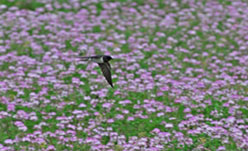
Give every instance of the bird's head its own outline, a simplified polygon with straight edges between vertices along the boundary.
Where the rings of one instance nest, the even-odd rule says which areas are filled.
[[[106,61],[111,61],[109,60],[114,59],[110,56],[103,56],[103,60]]]

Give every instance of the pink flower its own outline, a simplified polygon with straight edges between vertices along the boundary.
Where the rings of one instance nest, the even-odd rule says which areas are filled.
[[[15,104],[11,103],[7,105],[7,110],[10,111],[15,111]]]
[[[185,108],[184,111],[186,113],[190,112],[192,110],[189,108]]]
[[[172,128],[173,126],[173,124],[169,123],[168,123],[164,126],[167,128]]]
[[[81,108],[85,107],[87,106],[83,103],[82,103],[78,106]]]
[[[115,121],[113,119],[109,119],[108,118],[107,123],[113,123]]]
[[[129,121],[133,121],[134,119],[134,117],[128,117],[127,120]]]
[[[49,145],[47,148],[47,151],[51,151],[55,150],[55,147],[53,145]]]
[[[160,117],[164,115],[164,113],[163,112],[159,112],[158,114],[157,112],[157,117]]]
[[[123,119],[125,117],[123,115],[119,114],[117,114],[116,117],[118,119]]]
[[[3,142],[6,144],[13,144],[14,143],[12,139],[7,139]]]
[[[225,146],[221,146],[216,150],[219,151],[226,150]]]
[[[156,128],[151,131],[154,133],[159,133],[160,131],[160,129]]]
[[[104,108],[111,108],[112,104],[110,103],[105,103],[101,106]]]

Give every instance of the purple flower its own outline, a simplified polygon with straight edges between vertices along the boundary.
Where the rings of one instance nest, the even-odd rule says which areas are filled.
[[[85,107],[87,106],[83,103],[82,103],[78,106],[81,108]]]
[[[6,144],[13,144],[15,142],[11,139],[7,139],[3,142]]]
[[[15,104],[13,103],[11,103],[7,105],[7,110],[10,111],[15,111]]]
[[[225,146],[220,146],[217,150],[217,151],[226,150]]]
[[[101,105],[103,106],[101,107],[106,108],[111,108],[112,104],[110,103],[105,103]]]
[[[160,131],[160,129],[156,128],[151,131],[154,133],[159,133]]]
[[[113,123],[115,121],[113,119],[109,119],[108,118],[107,123]]]
[[[53,146],[53,145],[49,145],[46,150],[48,151],[52,151],[57,149]]]
[[[18,128],[19,130],[26,131],[27,129],[27,127],[20,121],[16,121],[15,124]]]
[[[173,126],[173,124],[172,123],[169,123],[165,124],[165,127],[168,128],[172,128]]]
[[[116,117],[116,119],[123,119],[125,117],[123,115],[119,114],[117,114]]]
[[[134,117],[128,117],[127,120],[129,121],[133,121],[134,119]]]

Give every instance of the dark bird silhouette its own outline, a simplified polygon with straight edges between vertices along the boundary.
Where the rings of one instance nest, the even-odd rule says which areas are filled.
[[[99,65],[104,76],[107,81],[111,86],[113,88],[111,73],[111,67],[109,63],[110,60],[113,59],[111,56],[107,55],[98,55],[94,56],[82,57],[79,58],[83,61],[91,61],[97,63],[99,64],[97,65]]]

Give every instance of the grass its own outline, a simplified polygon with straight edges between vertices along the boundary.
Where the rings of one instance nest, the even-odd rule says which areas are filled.
[[[0,0],[0,3],[6,5],[7,7],[11,7],[15,6],[20,8],[21,9],[35,10],[35,9],[40,7],[44,7],[44,4],[40,3],[35,0],[28,1],[24,0],[15,0],[11,1],[7,0]]]

